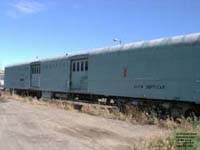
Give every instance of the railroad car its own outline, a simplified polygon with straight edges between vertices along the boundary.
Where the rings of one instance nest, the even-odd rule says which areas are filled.
[[[65,97],[69,96],[81,99],[104,100],[109,103],[113,101],[118,104],[127,103],[141,105],[155,106],[166,110],[170,109],[171,112],[188,114],[200,112],[199,106],[200,102],[200,71],[199,67],[200,63],[200,33],[194,33],[196,34],[191,34],[166,38],[162,38],[154,40],[137,42],[121,45],[96,49],[85,52],[73,54],[57,58],[39,60],[26,63],[9,66],[5,67],[5,87],[20,93],[37,94],[37,96],[48,97]]]

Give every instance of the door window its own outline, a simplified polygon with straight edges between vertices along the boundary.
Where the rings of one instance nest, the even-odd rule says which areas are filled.
[[[79,62],[77,62],[77,73],[79,70]]]
[[[85,71],[89,70],[88,69],[88,61],[85,61]]]

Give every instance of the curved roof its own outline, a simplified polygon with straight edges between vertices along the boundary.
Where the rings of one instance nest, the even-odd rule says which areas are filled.
[[[38,59],[30,61],[20,63],[12,64],[5,67],[13,67],[18,66],[32,64],[30,63],[44,62],[57,60],[66,58],[69,56],[57,56],[59,57],[48,58]]]
[[[22,63],[11,65],[9,67],[15,66],[24,65],[31,63],[33,63],[37,61],[41,62],[50,61],[67,58],[70,57],[76,56],[90,54],[88,55],[93,55],[105,53],[113,52],[117,51],[132,50],[136,49],[153,47],[162,46],[167,46],[179,44],[189,44],[196,43],[200,44],[200,33],[194,33],[192,34],[182,35],[178,36],[163,38],[156,39],[147,41],[144,41],[134,42],[126,44],[113,46],[101,48],[94,49],[86,51],[76,52],[70,54],[66,56],[55,57],[53,58],[41,59],[33,61]]]
[[[170,46],[180,44],[186,44],[199,43],[200,45],[200,33],[192,33],[194,34],[183,35],[166,38],[161,38],[147,41],[143,41],[128,43],[129,44],[119,45],[110,47],[106,47],[97,49],[95,49],[94,50],[87,52],[92,55],[104,53],[119,51],[128,50],[132,49],[131,50],[143,48],[157,47],[162,46]]]

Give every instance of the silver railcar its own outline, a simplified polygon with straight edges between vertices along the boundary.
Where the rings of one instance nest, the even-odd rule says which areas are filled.
[[[199,67],[200,61],[200,33],[185,35],[168,38],[164,38],[148,41],[137,42],[128,44],[102,48],[93,50],[86,52],[74,54],[58,58],[39,60],[27,63],[5,67],[5,87],[8,89],[13,89],[17,91],[30,91],[40,93],[40,96],[46,97],[70,95],[82,96],[85,95],[97,95],[102,98],[113,99],[120,99],[137,100],[137,102],[156,101],[166,104],[173,102],[183,102],[200,105],[200,71]],[[184,111],[190,109],[190,107],[186,107]]]

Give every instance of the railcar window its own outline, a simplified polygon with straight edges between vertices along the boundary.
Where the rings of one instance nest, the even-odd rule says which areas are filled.
[[[39,65],[34,65],[32,66],[31,67],[31,73],[34,74],[40,74],[41,70]]]
[[[77,71],[79,71],[79,62],[77,62]]]
[[[81,61],[81,71],[84,71],[84,63],[85,62]]]
[[[85,71],[89,70],[88,69],[88,61],[85,61]]]
[[[76,68],[76,63],[74,61],[73,66],[73,72],[75,72]]]

